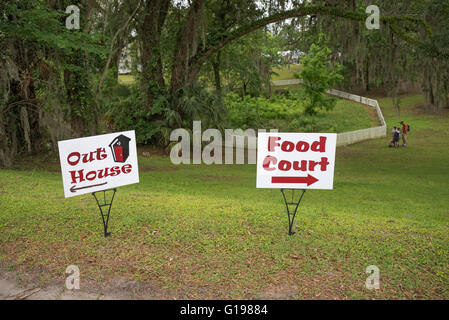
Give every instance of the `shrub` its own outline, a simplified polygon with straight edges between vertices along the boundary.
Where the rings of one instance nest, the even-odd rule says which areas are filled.
[[[331,51],[327,45],[327,41],[324,35],[321,34],[318,42],[311,45],[309,53],[301,59],[303,67],[299,75],[295,73],[295,77],[304,79],[305,94],[307,98],[305,105],[305,113],[309,115],[316,115],[319,109],[332,110],[335,106],[337,100],[335,98],[326,96],[326,91],[332,88],[343,80],[341,73],[342,68],[340,64],[331,62],[329,58]]]
[[[244,129],[249,127],[256,128],[261,128],[262,124],[266,124],[268,120],[279,120],[290,121],[301,117],[303,111],[302,100],[296,95],[290,93],[290,97],[283,95],[274,95],[269,99],[262,97],[251,97],[247,96],[241,97],[234,93],[230,93],[224,98],[228,114],[228,119],[231,125],[236,128],[240,128]]]

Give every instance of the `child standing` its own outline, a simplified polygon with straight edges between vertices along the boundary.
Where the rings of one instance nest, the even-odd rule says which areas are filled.
[[[396,126],[395,126],[392,131],[392,135],[390,143],[389,142],[389,147],[394,147],[394,135],[396,131],[397,127],[396,129]]]
[[[399,147],[400,132],[399,128],[394,127],[396,128],[393,131],[393,137],[394,147]]]

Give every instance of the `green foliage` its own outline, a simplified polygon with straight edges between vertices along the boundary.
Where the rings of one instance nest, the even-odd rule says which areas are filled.
[[[153,117],[155,115],[159,115],[163,112],[161,106],[165,101],[162,96],[155,102],[154,107],[149,110],[146,108],[140,91],[140,87],[136,85],[126,87],[130,92],[130,94],[124,97],[119,97],[113,101],[103,103],[103,109],[105,113],[105,118],[109,127],[117,131],[135,130],[136,134],[136,139],[138,143],[145,144],[155,140],[155,137],[161,130],[162,123]]]
[[[226,118],[226,109],[221,96],[219,93],[209,91],[196,84],[189,88],[185,88],[183,94],[182,98],[171,104],[170,109],[180,113],[184,115],[184,117],[171,124],[171,128],[175,126],[189,128],[194,120],[201,120],[204,126],[213,128],[224,129],[224,121]]]
[[[63,2],[56,3],[41,0],[11,1],[0,3],[0,98],[6,107],[0,109],[0,152],[0,165],[10,165],[20,152],[37,153],[50,146],[56,151],[56,142],[60,140],[96,132],[97,128],[97,110],[94,104],[92,77],[107,52],[100,41],[99,33],[93,32],[85,32],[81,30],[67,30],[64,21],[67,15],[64,10],[58,10],[58,6],[65,10]]]
[[[67,16],[64,12],[50,9],[46,3],[42,1],[33,0],[26,3],[19,4],[12,1],[7,3],[0,14],[4,15],[0,20],[0,35],[4,34],[7,38],[24,40],[26,45],[36,44],[41,48],[47,47],[56,50],[60,50],[65,54],[71,54],[79,50],[98,55],[105,55],[108,51],[98,43],[99,38],[97,34],[89,34],[78,31],[70,31],[65,26],[64,20]]]
[[[330,110],[335,107],[336,100],[335,98],[326,96],[326,91],[331,89],[343,79],[340,73],[342,68],[338,63],[331,63],[329,56],[331,52],[327,45],[327,42],[323,34],[321,35],[319,41],[311,45],[308,54],[301,59],[303,67],[300,73],[297,77],[303,78],[306,98],[305,113],[309,115],[315,115],[319,109]]]
[[[261,128],[265,129],[274,128],[287,132],[342,132],[367,128],[373,126],[373,122],[363,106],[346,100],[340,99],[336,99],[336,106],[333,110],[317,112],[315,115],[305,114],[305,95],[304,91],[297,89],[284,89],[283,93],[274,95],[270,98],[258,97],[240,96],[234,93],[230,93],[224,97],[227,109],[229,125],[233,128]]]
[[[227,107],[229,120],[233,127],[245,129],[259,127],[263,124],[264,120],[285,120],[293,118],[297,118],[301,116],[303,109],[299,95],[289,98],[284,95],[274,95],[269,99],[262,97],[252,97],[246,96],[242,97],[234,93],[231,93],[225,96],[225,102]]]
[[[277,59],[277,48],[270,34],[258,30],[248,35],[237,39],[221,50],[220,53],[208,59],[201,73],[200,78],[201,82],[209,86],[214,86],[217,90],[219,86],[225,88],[228,93],[230,91],[239,92],[244,95],[258,96],[262,94],[267,85],[270,80],[270,68]]]
[[[145,105],[143,96],[139,85],[134,84],[125,86],[119,85],[116,87],[121,91],[125,91],[129,90],[130,94],[124,97],[116,97],[107,102],[103,100],[103,111],[106,115],[106,119],[109,127],[119,130],[135,130],[137,142],[143,144],[152,143],[165,146],[169,143],[171,130],[177,128],[191,128],[193,120],[201,120],[203,127],[208,128],[209,127],[213,128],[224,129],[224,120],[226,117],[226,110],[220,95],[206,91],[202,88],[197,86],[187,89],[179,100],[170,100],[168,94],[161,94],[157,96],[150,109]]]

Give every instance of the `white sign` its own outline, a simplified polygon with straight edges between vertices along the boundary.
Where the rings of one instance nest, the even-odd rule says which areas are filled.
[[[258,140],[257,171],[257,188],[314,189],[333,189],[333,181],[335,160],[336,144],[337,135],[326,133],[258,133]]]
[[[134,131],[121,132],[68,140],[58,142],[61,169],[62,173],[64,191],[65,197],[70,197],[140,182],[139,181],[136,143]]]

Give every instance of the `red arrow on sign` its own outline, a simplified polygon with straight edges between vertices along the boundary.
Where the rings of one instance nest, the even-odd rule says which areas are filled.
[[[309,186],[315,183],[319,180],[309,174],[308,173],[307,177],[272,177],[272,183],[306,183],[308,187]]]
[[[108,183],[106,182],[102,183],[88,186],[80,187],[76,188],[76,185],[72,186],[70,189],[71,192],[74,193],[78,190],[94,187],[104,185]]]

